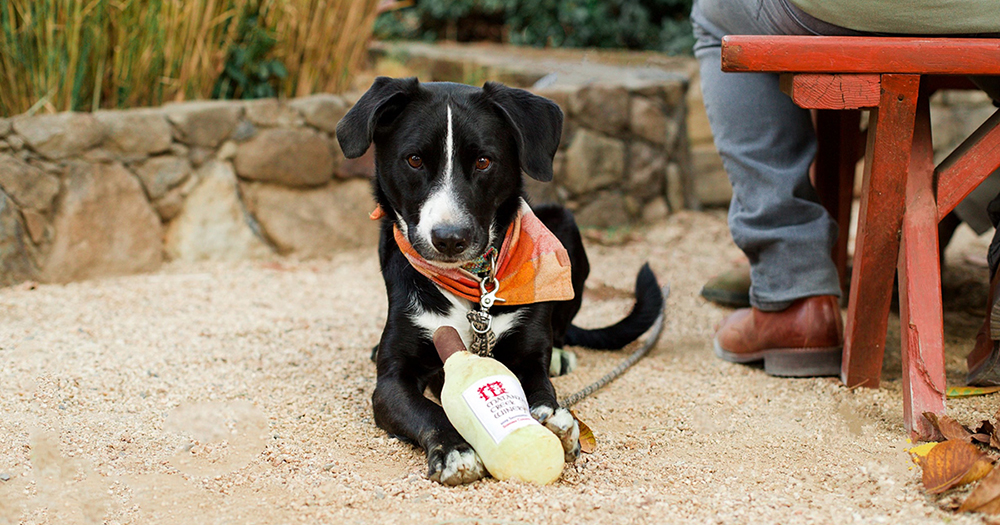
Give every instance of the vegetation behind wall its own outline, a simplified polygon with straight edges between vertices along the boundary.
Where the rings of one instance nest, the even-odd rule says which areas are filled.
[[[492,41],[534,46],[619,48],[657,50],[673,54],[688,53],[694,43],[688,18],[693,0],[416,0],[413,7],[383,14],[376,23],[376,35],[381,38],[399,38],[429,40]]]
[[[205,98],[251,98],[276,95],[299,96],[315,92],[339,91],[348,85],[349,77],[364,59],[379,0],[4,0],[0,6],[0,116],[42,111],[89,110],[159,105],[164,102]]]

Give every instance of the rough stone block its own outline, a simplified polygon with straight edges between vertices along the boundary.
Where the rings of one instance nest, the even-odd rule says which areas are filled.
[[[4,118],[0,118],[0,138],[3,138],[11,132],[12,126],[10,119]]]
[[[629,146],[629,168],[627,176],[627,188],[630,194],[642,199],[646,200],[656,195],[662,195],[664,190],[665,172],[667,157],[662,147],[654,147],[640,141],[634,141]]]
[[[54,237],[42,274],[47,281],[65,282],[102,276],[127,274],[154,270],[160,266],[163,254],[162,229],[159,219],[146,199],[140,183],[120,164],[93,164],[74,162],[69,167],[63,182],[62,196],[54,220]]]
[[[0,190],[0,286],[6,286],[37,277],[37,271],[25,240],[26,232],[19,213],[12,200]]]
[[[696,196],[701,203],[708,206],[728,206],[732,197],[732,189],[719,155],[713,145],[701,145],[692,147],[692,163],[694,187]]]
[[[181,184],[191,175],[192,167],[188,159],[166,155],[151,158],[136,167],[134,171],[142,183],[150,200],[156,200],[162,198],[171,189]]]
[[[660,106],[655,102],[646,97],[632,96],[630,110],[630,128],[633,133],[646,140],[661,145],[665,144],[666,134],[666,119]]]
[[[179,140],[189,146],[196,146],[208,148],[215,148],[233,133],[243,110],[239,105],[226,101],[199,101],[174,104],[170,104],[164,107],[167,117],[174,126],[179,135]]]
[[[240,145],[235,158],[236,171],[241,178],[264,182],[270,182],[298,187],[323,185],[332,179],[334,170],[334,161],[324,137],[313,130],[275,128],[263,131],[253,139]]]
[[[604,228],[618,227],[628,225],[632,219],[628,213],[629,205],[625,196],[615,191],[601,191],[588,203],[584,205],[574,214],[577,222],[581,227]]]
[[[335,133],[336,125],[346,113],[350,107],[344,99],[338,96],[330,94],[319,94],[306,97],[298,98],[289,102],[289,106],[299,111],[308,125],[330,133]]]
[[[237,180],[232,168],[228,163],[210,161],[198,170],[197,178],[200,182],[186,199],[182,211],[168,226],[165,238],[165,247],[168,258],[188,261],[211,260],[235,260],[267,257],[272,251],[251,229],[238,196]]]
[[[48,211],[59,190],[59,179],[36,167],[30,165],[18,158],[7,155],[0,155],[0,186],[14,201],[21,208],[36,210],[43,213]]]
[[[627,129],[629,116],[629,93],[624,87],[615,85],[592,84],[583,87],[574,93],[570,99],[571,111],[576,119],[585,127],[612,135],[620,133]]]
[[[625,146],[622,141],[609,138],[585,129],[580,129],[576,133],[570,146],[566,152],[566,161],[563,184],[572,194],[579,195],[614,184],[621,181],[624,169]]]
[[[111,111],[101,111],[94,113],[94,117],[103,125],[107,132],[104,147],[117,153],[146,155],[158,153],[169,150],[172,140],[172,128],[161,110],[145,110]]]
[[[78,156],[88,150],[101,144],[107,134],[104,127],[92,114],[82,113],[67,112],[58,114],[16,118],[13,122],[13,129],[32,150],[49,159],[60,159]]]
[[[375,246],[378,238],[378,223],[367,218],[374,206],[369,183],[363,180],[350,180],[338,183],[332,183],[318,189],[300,190],[275,185],[254,183],[243,185],[244,201],[249,211],[254,215],[269,239],[274,243],[282,254],[293,254],[304,257],[326,256],[344,249]]]
[[[249,121],[258,126],[265,127],[293,127],[300,126],[304,121],[302,116],[292,107],[284,102],[273,98],[253,100],[245,102],[246,117]]]

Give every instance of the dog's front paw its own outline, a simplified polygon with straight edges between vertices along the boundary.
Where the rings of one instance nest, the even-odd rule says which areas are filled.
[[[429,465],[428,478],[449,486],[453,486],[473,482],[486,476],[487,471],[480,457],[467,443],[451,448],[440,446],[428,453],[428,461]]]
[[[569,410],[565,408],[554,409],[546,405],[539,405],[531,409],[532,416],[558,436],[563,446],[566,463],[572,463],[579,457],[581,448],[579,440],[579,425]]]

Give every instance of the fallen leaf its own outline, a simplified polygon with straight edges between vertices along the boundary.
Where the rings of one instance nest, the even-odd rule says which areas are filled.
[[[579,426],[579,440],[582,453],[591,454],[596,450],[596,439],[592,430],[581,420],[576,415],[572,410],[571,413],[576,420]]]
[[[942,493],[954,487],[975,481],[989,473],[992,468],[992,461],[975,446],[966,441],[958,440],[948,440],[932,448],[925,458],[920,462],[923,469],[922,480],[928,492],[935,494]]]
[[[911,455],[913,462],[919,465],[922,464],[922,461],[935,446],[939,444],[938,442],[929,442],[918,446],[916,446],[906,450]]]
[[[1000,469],[993,469],[969,494],[959,508],[959,512],[977,511],[989,514],[1000,514]]]
[[[995,386],[991,387],[947,387],[946,394],[948,398],[958,398],[976,396],[986,395],[998,392],[1000,392],[1000,386]]]
[[[925,412],[923,415],[937,428],[946,440],[952,440],[969,441],[972,432],[952,418],[946,415],[939,416],[930,412]]]

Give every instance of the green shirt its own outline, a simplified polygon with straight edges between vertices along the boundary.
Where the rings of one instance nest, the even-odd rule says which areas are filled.
[[[1000,0],[789,0],[796,6],[808,14],[820,20],[856,31],[899,34],[972,35],[984,33],[1000,33]]]

